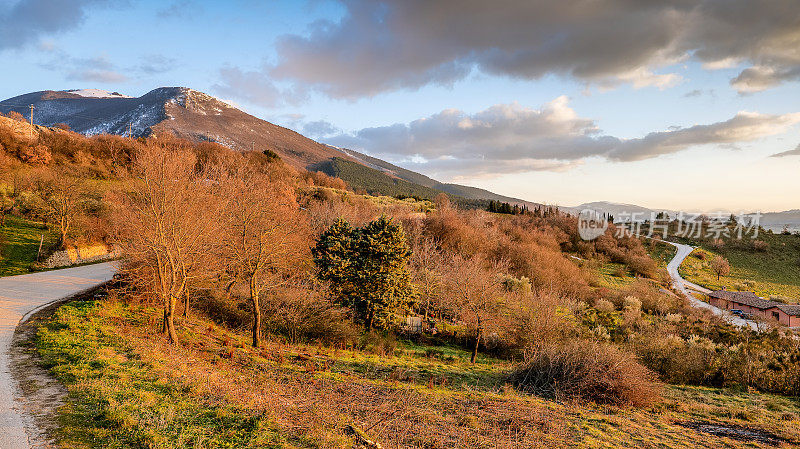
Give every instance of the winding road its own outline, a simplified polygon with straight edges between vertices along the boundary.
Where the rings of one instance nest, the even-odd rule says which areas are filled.
[[[11,377],[9,354],[12,340],[16,327],[27,319],[37,311],[53,303],[109,281],[116,270],[114,262],[99,264],[0,278],[0,449],[27,449],[33,446],[33,442],[29,440],[29,431],[32,421],[23,415],[14,399],[18,390]]]
[[[691,246],[667,241],[661,241],[677,248],[676,254],[667,266],[667,270],[673,282],[674,287],[680,291],[689,301],[692,306],[709,310],[713,313],[724,318],[729,323],[739,326],[748,326],[752,329],[758,331],[758,327],[755,322],[734,316],[723,310],[708,303],[699,300],[689,291],[691,290],[707,294],[711,292],[711,290],[685,280],[679,275],[679,268],[684,259],[695,249]]]

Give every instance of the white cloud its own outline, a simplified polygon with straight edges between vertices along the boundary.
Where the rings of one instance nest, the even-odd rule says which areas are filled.
[[[790,150],[771,155],[771,157],[777,157],[796,156],[800,156],[800,144],[798,144],[798,145],[794,150]]]
[[[472,115],[456,109],[447,109],[433,115],[409,122],[363,129],[350,134],[343,134],[326,139],[329,143],[358,150],[393,161],[415,161],[404,164],[427,172],[462,172],[467,176],[477,174],[498,174],[539,170],[559,171],[573,168],[587,158],[598,157],[621,162],[642,160],[679,152],[699,145],[716,145],[722,148],[785,132],[800,121],[800,113],[777,115],[741,112],[728,120],[711,124],[672,128],[668,131],[654,132],[640,138],[623,139],[603,134],[592,119],[580,117],[569,105],[567,97],[561,96],[535,110],[518,104],[498,104]]]

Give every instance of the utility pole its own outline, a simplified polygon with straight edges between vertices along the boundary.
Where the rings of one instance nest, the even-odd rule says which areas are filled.
[[[33,137],[33,112],[35,108],[33,104],[32,104],[29,106],[30,110],[30,124],[31,128],[30,129],[30,134],[31,140]]]
[[[129,138],[132,138],[132,123],[129,123]]]

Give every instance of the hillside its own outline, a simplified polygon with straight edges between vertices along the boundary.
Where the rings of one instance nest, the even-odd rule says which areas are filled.
[[[456,184],[448,183],[442,183],[424,175],[403,168],[359,152],[349,149],[341,148],[339,149],[359,162],[369,167],[380,171],[389,176],[401,179],[409,182],[457,196],[468,199],[474,199],[493,200],[515,204],[526,205],[530,208],[534,207],[540,204],[527,201],[494,193],[484,189]]]
[[[239,151],[258,150],[270,150],[276,153],[286,162],[298,168],[324,171],[330,175],[338,171],[330,166],[348,162],[362,165],[362,169],[339,170],[345,181],[354,183],[354,187],[385,195],[419,196],[430,200],[441,192],[465,199],[458,203],[484,205],[489,199],[531,206],[535,204],[472,187],[439,182],[423,175],[357,152],[319,143],[296,132],[250,115],[205,93],[183,87],[161,87],[137,98],[95,89],[68,91],[42,91],[21,95],[0,102],[0,113],[18,112],[30,120],[30,106],[34,105],[34,123],[49,127],[64,123],[72,130],[85,135],[112,134],[138,137],[167,133],[196,142],[211,141]],[[359,172],[358,176],[349,176],[355,171]],[[363,183],[368,178],[372,181]]]
[[[450,192],[408,181],[391,175],[368,166],[339,158],[332,158],[331,160],[315,165],[313,169],[344,180],[354,189],[362,189],[373,195],[383,195],[397,197],[413,197],[426,200],[434,200],[437,195]],[[463,208],[486,208],[490,200],[456,195],[451,193],[451,200]]]

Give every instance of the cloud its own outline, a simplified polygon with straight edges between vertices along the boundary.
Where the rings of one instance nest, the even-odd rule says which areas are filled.
[[[75,71],[68,74],[66,79],[76,81],[111,84],[124,82],[128,80],[126,76],[117,72],[109,70],[88,69],[86,70]]]
[[[54,48],[49,51],[54,56],[48,61],[39,65],[48,70],[65,72],[65,79],[73,81],[113,84],[127,81],[128,77],[119,71],[115,66],[105,55],[88,58],[78,58],[70,56],[58,48]]]
[[[159,54],[151,54],[140,58],[139,64],[135,67],[133,69],[145,75],[153,75],[167,72],[173,69],[176,64],[176,59]]]
[[[185,19],[197,16],[202,10],[202,5],[197,2],[186,0],[178,0],[160,9],[156,13],[157,17],[164,19]]]
[[[729,120],[706,125],[673,128],[667,131],[651,133],[641,138],[623,139],[603,134],[594,120],[580,117],[569,105],[567,97],[561,96],[535,110],[518,104],[499,104],[473,114],[455,109],[447,109],[433,115],[410,122],[369,128],[324,139],[329,143],[362,151],[376,156],[410,165],[427,172],[464,172],[470,174],[495,174],[541,170],[559,171],[573,168],[588,158],[597,157],[623,162],[641,160],[679,152],[698,145],[719,145],[724,147],[784,132],[800,121],[800,113],[777,115],[741,112]]]
[[[800,143],[794,150],[790,150],[779,153],[777,153],[770,156],[772,157],[777,157],[796,156],[800,156]]]
[[[735,78],[731,80],[730,84],[740,93],[745,94],[763,91],[781,84],[787,81],[800,79],[800,65],[793,67],[785,68],[765,66],[757,66],[748,68],[744,70]]]
[[[739,112],[732,118],[726,121],[705,125],[696,125],[691,127],[662,132],[653,132],[642,138],[622,141],[606,154],[609,159],[623,161],[632,161],[641,160],[678,152],[694,146],[715,144],[729,147],[737,143],[753,141],[762,137],[780,134],[787,131],[790,127],[800,122],[800,113],[792,113],[780,115],[763,114],[751,112]]]
[[[669,2],[637,2],[614,0],[586,0],[539,1],[497,0],[492,2],[453,0],[341,0],[346,12],[339,21],[316,21],[305,35],[289,34],[277,40],[278,64],[261,70],[265,75],[316,89],[333,97],[355,99],[401,89],[415,89],[429,84],[450,85],[475,72],[532,80],[551,74],[566,76],[607,87],[627,83],[636,88],[652,86],[662,89],[676,85],[682,80],[679,74],[656,72],[686,59],[700,62],[708,71],[748,64],[731,85],[742,93],[761,90],[798,78],[800,37],[797,31],[800,10],[793,1],[712,0]]]
[[[305,94],[299,89],[292,90],[279,88],[268,75],[260,71],[244,71],[235,67],[226,67],[219,70],[220,82],[213,85],[212,89],[217,93],[224,96],[267,107],[273,107],[288,104],[296,104],[305,98]]]
[[[308,122],[303,125],[302,130],[302,134],[317,139],[342,133],[341,129],[326,121],[322,120],[317,120],[319,121]]]
[[[67,31],[76,28],[82,24],[86,17],[87,10],[94,5],[107,3],[101,0],[21,0],[16,2],[6,2],[0,3],[0,50],[18,48],[37,41],[42,37]]]

